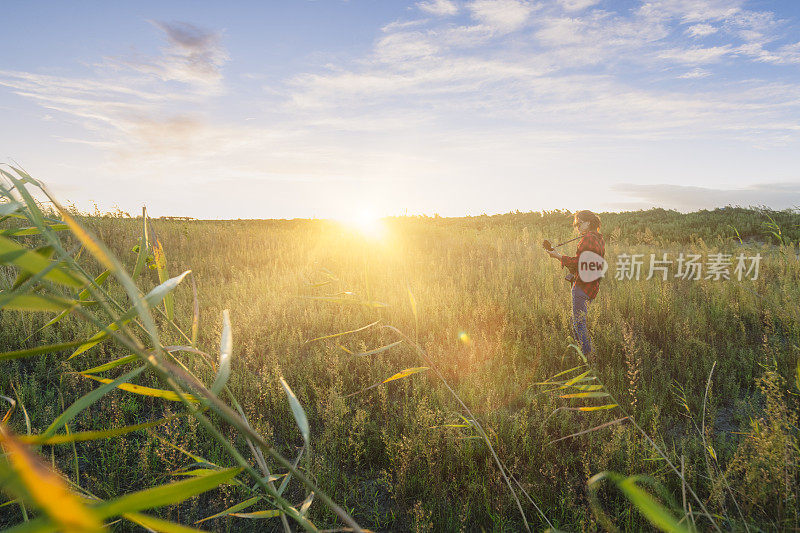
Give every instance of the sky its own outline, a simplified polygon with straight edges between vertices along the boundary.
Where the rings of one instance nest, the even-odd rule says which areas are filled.
[[[280,0],[230,3],[194,1],[80,2],[6,1],[0,59],[0,163],[16,163],[47,184],[60,200],[87,211],[121,209],[136,215],[145,204],[151,214],[202,218],[339,218],[366,211],[375,215],[421,214],[455,216],[552,209],[631,210],[657,206],[685,211],[728,205],[763,205],[779,209],[800,206],[800,3],[795,0],[346,0]]]

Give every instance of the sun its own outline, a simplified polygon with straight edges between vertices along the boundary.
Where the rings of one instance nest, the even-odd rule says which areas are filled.
[[[371,211],[366,209],[356,211],[341,219],[344,224],[354,229],[364,236],[374,240],[382,240],[385,236],[386,232],[386,228],[382,219]]]

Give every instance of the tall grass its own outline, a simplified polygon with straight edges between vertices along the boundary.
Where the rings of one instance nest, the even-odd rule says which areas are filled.
[[[143,227],[134,274],[130,276],[117,258],[50,195],[43,186],[21,170],[13,167],[13,173],[0,170],[8,184],[0,188],[4,220],[22,221],[26,226],[9,228],[4,234],[11,236],[39,236],[45,244],[22,243],[0,236],[3,262],[17,272],[14,283],[0,295],[3,311],[54,312],[60,313],[36,332],[56,324],[72,313],[100,330],[88,339],[8,351],[0,354],[1,361],[17,360],[75,348],[68,361],[105,342],[115,340],[115,350],[132,353],[78,373],[82,377],[104,384],[79,397],[39,435],[16,436],[6,427],[17,401],[7,398],[11,406],[0,426],[0,440],[4,453],[2,464],[3,484],[21,506],[24,523],[13,530],[26,531],[96,531],[108,520],[118,517],[157,531],[190,530],[138,512],[176,503],[227,484],[236,484],[251,497],[233,510],[238,511],[255,504],[268,504],[269,509],[248,513],[248,518],[280,517],[285,531],[290,531],[288,517],[310,531],[317,529],[306,516],[315,496],[354,530],[361,531],[353,519],[250,425],[227,385],[231,374],[232,340],[228,310],[224,310],[219,362],[195,347],[196,327],[189,338],[174,321],[174,290],[192,272],[188,270],[173,279],[168,276],[164,249],[143,212]],[[144,423],[96,431],[70,432],[69,423],[115,389],[137,395],[180,403],[238,467],[225,467],[184,450],[179,451],[194,459],[196,468],[182,470],[177,474],[190,478],[103,500],[82,489],[76,451],[75,483],[47,467],[28,446],[50,446],[104,440],[155,427],[183,418],[175,415]],[[291,410],[305,441],[305,450],[311,446],[306,414],[286,381],[281,379]],[[141,271],[150,251],[159,284],[144,295],[133,281]],[[208,388],[176,354],[189,352],[216,374],[212,385]],[[159,311],[165,327],[171,326],[190,345],[164,346],[152,312]],[[282,496],[290,477],[298,478],[309,492],[299,509]],[[238,448],[235,437],[222,434],[223,428],[233,428],[246,443],[260,472],[247,461]],[[37,188],[51,203],[58,220],[44,213],[28,188]],[[276,487],[264,454],[279,468],[286,470],[280,490]],[[145,363],[114,379],[95,375],[139,363]],[[161,382],[163,389],[129,383],[136,378],[144,379],[148,373]],[[102,282],[112,276],[125,293],[114,295]],[[26,504],[35,508],[41,515],[29,520]],[[65,244],[55,232],[63,230],[71,232]],[[238,412],[218,396],[224,391]],[[194,306],[193,326],[198,323],[198,305]],[[240,473],[250,477],[252,485],[239,478]],[[73,243],[81,247],[69,253],[64,245],[74,249]],[[83,251],[91,257],[78,261]],[[88,271],[106,269],[97,276]],[[230,508],[221,514],[236,514]]]
[[[570,333],[568,292],[560,274],[537,243],[568,236],[569,216],[559,212],[448,219],[419,217],[389,220],[386,240],[375,242],[328,221],[175,221],[72,215],[136,276],[136,297],[107,280],[85,296],[87,314],[114,311],[96,323],[72,313],[38,332],[59,311],[32,315],[4,309],[0,318],[2,351],[67,344],[54,353],[2,361],[0,393],[18,403],[6,426],[23,438],[27,411],[33,437],[39,438],[60,414],[59,393],[67,406],[103,386],[109,394],[68,420],[69,436],[125,428],[132,431],[102,440],[42,444],[40,458],[69,478],[71,491],[107,500],[184,478],[194,470],[244,469],[234,483],[146,513],[151,518],[218,529],[280,528],[280,502],[269,496],[270,485],[299,512],[315,493],[305,517],[320,527],[342,527],[344,520],[316,501],[323,490],[359,523],[374,530],[524,530],[526,520],[532,529],[592,530],[603,526],[635,531],[655,527],[742,529],[797,528],[797,404],[787,391],[795,381],[800,342],[796,212],[768,213],[782,229],[778,243],[764,213],[740,208],[684,215],[662,211],[602,215],[609,260],[622,253],[745,251],[764,255],[759,281],[604,281],[588,320],[598,357],[579,386],[602,384],[603,389],[550,392],[539,383],[573,377],[548,378],[584,362],[565,340]],[[192,269],[169,293],[175,299],[172,318],[163,303],[150,309],[162,353],[149,353],[154,344],[141,317],[109,333],[105,341],[68,360],[80,345],[116,320],[162,282],[159,267],[169,276]],[[81,373],[164,391],[181,391],[187,404],[139,394],[84,377]],[[0,508],[0,524],[11,525],[45,516],[28,499]],[[231,371],[220,396],[231,412],[209,399],[187,373],[211,388],[228,360]],[[43,277],[30,283],[66,300],[79,301],[83,286],[61,290]],[[84,283],[108,270],[83,251]],[[147,359],[133,350],[116,348],[117,334],[137,336]],[[124,375],[154,356],[172,382],[147,365],[135,379]],[[8,236],[32,250],[47,244],[40,235]],[[81,242],[67,230],[59,232],[65,251],[77,254]],[[3,290],[13,287],[19,269],[4,269]],[[610,397],[562,398],[566,393],[606,392]],[[289,466],[315,482],[317,491],[299,483]],[[6,228],[36,226],[32,222],[5,219]],[[266,443],[292,463],[287,466],[268,453]],[[52,438],[70,439],[61,420]],[[65,223],[61,215],[52,212],[51,226]],[[230,329],[223,327],[223,310],[229,309]],[[388,379],[424,365],[430,369]],[[163,255],[154,254],[155,236],[156,231]],[[614,409],[576,410],[614,404]]]

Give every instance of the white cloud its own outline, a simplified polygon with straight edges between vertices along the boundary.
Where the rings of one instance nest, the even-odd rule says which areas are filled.
[[[638,10],[640,16],[655,19],[671,19],[676,18],[685,23],[692,23],[724,20],[731,17],[740,11],[744,0],[648,0]]]
[[[729,45],[713,47],[695,47],[682,49],[678,48],[663,50],[658,53],[658,57],[664,59],[677,63],[692,65],[704,64],[717,62],[727,55],[731,54],[733,48]]]
[[[517,30],[524,26],[535,6],[528,1],[524,0],[474,0],[467,5],[471,13],[473,18],[483,24],[490,27],[499,32],[504,33],[512,32]]]
[[[567,11],[580,11],[598,4],[602,1],[600,0],[558,0],[562,7]]]
[[[771,33],[779,27],[782,22],[775,18],[774,13],[767,11],[757,11],[739,10],[725,21],[724,26],[726,31],[739,37],[748,42],[752,42],[756,41],[765,42],[773,39]]]
[[[684,33],[692,37],[705,37],[716,33],[719,29],[710,24],[702,23],[693,25],[687,28]]]
[[[383,61],[392,63],[405,61],[418,58],[426,57],[436,53],[437,48],[422,32],[400,32],[389,34],[379,40],[375,51],[377,56]]]
[[[438,16],[451,16],[458,13],[458,7],[452,0],[432,0],[428,1],[417,3],[418,8],[427,13]]]
[[[709,77],[711,74],[709,71],[701,68],[695,68],[677,77],[681,79],[700,79]]]
[[[755,43],[747,43],[737,48],[737,52],[743,55],[751,57],[755,61],[763,63],[769,63],[777,65],[794,64],[800,64],[800,42],[780,46],[776,49],[772,50],[765,49],[763,43],[753,42]]]

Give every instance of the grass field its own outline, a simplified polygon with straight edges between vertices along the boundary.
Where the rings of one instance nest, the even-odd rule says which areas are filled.
[[[540,241],[568,239],[571,219],[567,212],[525,213],[463,218],[409,217],[385,220],[385,232],[377,238],[332,221],[153,221],[171,275],[192,269],[200,310],[197,346],[213,355],[219,352],[223,310],[230,309],[233,345],[229,386],[253,427],[285,456],[294,459],[304,442],[279,379],[284,376],[308,416],[313,454],[306,453],[298,466],[363,527],[378,531],[521,531],[524,527],[518,507],[490,451],[474,425],[464,423],[462,408],[432,368],[371,388],[404,369],[430,366],[409,341],[372,353],[403,339],[389,325],[415,341],[483,427],[500,461],[543,512],[550,525],[515,485],[524,512],[533,530],[591,531],[608,527],[604,515],[620,530],[646,530],[653,526],[614,481],[586,482],[601,471],[649,477],[640,483],[687,528],[715,529],[686,488],[693,490],[722,530],[783,530],[800,527],[798,488],[797,367],[800,356],[800,231],[797,211],[773,212],[730,208],[687,214],[661,210],[601,214],[611,270],[619,254],[740,253],[763,256],[758,280],[617,280],[608,275],[590,309],[589,324],[596,353],[591,365],[599,381],[612,397],[562,398],[564,391],[536,384],[583,363],[570,347],[570,289],[559,266],[542,251]],[[101,500],[181,478],[171,474],[195,462],[171,444],[225,467],[237,466],[195,419],[182,417],[143,431],[103,440],[39,447],[40,458]],[[32,434],[41,433],[68,405],[100,384],[76,373],[131,354],[118,344],[102,343],[67,361],[71,349],[38,357],[0,360],[0,394],[17,398],[29,417]],[[35,334],[54,314],[0,310],[0,352],[89,338],[98,328],[73,315]],[[142,423],[182,411],[182,404],[116,390],[75,417],[68,430],[78,432]],[[96,216],[79,218],[133,272],[142,218]],[[240,485],[225,485],[154,513],[162,518],[188,525],[250,497]],[[227,516],[198,524],[214,531],[281,530],[281,521]],[[175,289],[175,322],[185,331],[192,330],[193,287],[186,281]],[[177,357],[207,385],[215,380],[214,371],[190,353]],[[326,505],[313,503],[307,516],[319,527],[342,526]],[[185,339],[156,312],[163,345],[187,344]],[[0,506],[0,527],[24,521],[21,505]],[[248,445],[232,426],[212,415],[223,433],[245,454]],[[159,284],[157,270],[146,268],[137,282],[144,293]],[[284,496],[298,506],[308,495],[302,485],[290,484]],[[8,422],[15,434],[27,433],[25,418],[18,408]],[[0,270],[0,285],[7,291],[18,273],[8,265]],[[575,407],[609,405],[611,398],[619,407],[579,412]],[[165,388],[150,374],[135,383]],[[614,421],[612,425],[559,441],[552,441]],[[116,367],[102,375],[115,379],[129,369]],[[76,248],[74,237],[61,233],[68,251]],[[312,341],[376,323],[360,332]],[[33,236],[16,238],[34,247],[42,243]],[[87,269],[95,276],[103,270],[87,258]],[[124,300],[124,290],[113,285],[108,292]],[[136,529],[131,521],[120,521],[115,529]],[[685,485],[664,459],[684,472]]]

